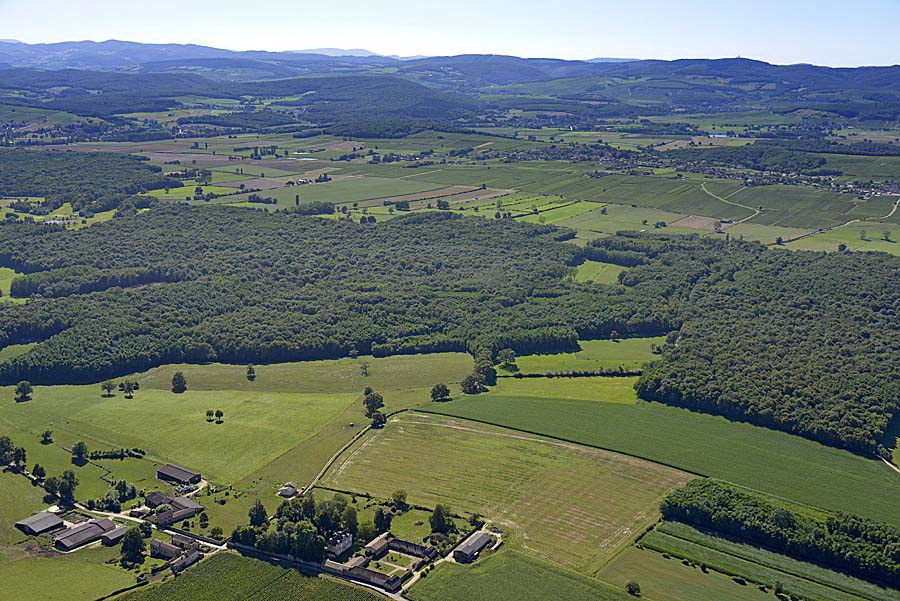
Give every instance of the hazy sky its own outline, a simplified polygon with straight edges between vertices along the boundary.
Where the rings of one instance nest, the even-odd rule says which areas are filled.
[[[30,43],[114,39],[161,43],[194,43],[238,50],[289,50],[322,47],[365,48],[382,54],[419,55],[490,53],[575,59],[599,57],[662,58],[743,56],[779,63],[805,62],[838,66],[900,64],[900,0],[642,0],[620,1],[596,0],[519,1],[499,0],[342,0],[330,2],[299,0],[144,0],[0,0],[0,39],[16,39]]]

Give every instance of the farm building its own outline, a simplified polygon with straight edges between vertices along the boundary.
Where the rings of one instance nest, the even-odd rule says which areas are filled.
[[[170,569],[176,574],[185,569],[202,558],[202,554],[196,549],[192,549],[185,552],[171,561],[169,564]]]
[[[112,520],[105,518],[97,518],[59,533],[54,539],[54,543],[61,551],[70,551],[82,546],[98,540],[102,538],[104,534],[113,531],[116,527]]]
[[[326,550],[328,555],[336,558],[352,547],[353,541],[353,537],[351,533],[347,531],[341,531],[335,533],[328,538]]]
[[[194,510],[197,512],[203,511],[203,506],[195,501],[187,497],[175,497],[168,502],[177,510]]]
[[[189,519],[198,513],[200,510],[193,508],[186,508],[184,509],[176,509],[164,511],[158,514],[154,517],[154,521],[161,526],[167,526],[180,521]]]
[[[364,549],[366,555],[373,559],[377,559],[383,556],[389,550],[389,533],[383,533],[368,543]]]
[[[150,508],[153,509],[163,504],[171,503],[171,498],[163,493],[161,492],[155,491],[147,494],[145,498],[145,505]]]
[[[430,546],[426,546],[392,537],[389,537],[389,549],[400,553],[429,560],[433,560],[437,558],[439,554],[438,550],[434,547]]]
[[[401,578],[397,576],[389,576],[376,571],[361,567],[353,567],[345,573],[351,577],[382,588],[390,592],[395,592],[400,589],[402,582]]]
[[[195,484],[200,482],[201,478],[201,474],[173,464],[167,464],[158,470],[157,477],[162,480],[184,484]]]
[[[111,531],[104,533],[101,538],[103,545],[112,546],[118,544],[130,528],[124,525],[121,525]]]
[[[277,494],[285,498],[291,498],[295,496],[300,492],[296,484],[292,482],[287,482],[280,488]]]
[[[179,556],[182,552],[181,548],[169,543],[156,539],[152,539],[150,542],[150,553],[152,557],[167,559],[171,559]]]
[[[49,533],[64,528],[64,522],[56,515],[49,512],[42,512],[19,521],[15,523],[15,526],[27,534],[36,536],[45,533]]]
[[[469,563],[475,560],[481,551],[493,541],[493,537],[486,532],[478,532],[467,539],[456,548],[453,552],[453,557],[455,561],[462,563]]]

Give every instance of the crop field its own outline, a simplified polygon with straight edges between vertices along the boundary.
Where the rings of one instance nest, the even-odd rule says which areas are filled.
[[[896,598],[896,592],[838,572],[753,546],[739,543],[706,533],[687,525],[674,522],[663,522],[641,539],[640,545],[661,553],[666,553],[680,559],[687,559],[697,564],[705,563],[712,569],[724,574],[742,577],[754,583],[774,587],[776,582],[781,582],[785,592],[816,601],[857,601],[861,599],[869,599],[873,601],[889,601]]]
[[[628,581],[637,581],[641,588],[641,597],[656,601],[723,601],[770,601],[775,598],[768,592],[764,592],[754,585],[741,585],[726,576],[714,572],[704,573],[698,568],[686,566],[676,559],[667,559],[655,552],[628,547],[601,570],[599,577],[613,585],[623,588]]]
[[[843,511],[900,525],[900,483],[891,469],[883,464],[785,433],[654,403],[620,404],[591,401],[504,395],[499,391],[442,403],[432,403],[422,407],[428,411],[517,429],[626,453],[720,479],[814,507]]]
[[[593,261],[586,261],[577,267],[577,271],[575,276],[575,280],[581,282],[593,282],[603,284],[617,284],[619,274],[627,269],[624,267],[612,264]]]
[[[323,184],[313,184],[297,187],[278,188],[259,193],[262,196],[277,198],[281,207],[294,206],[295,196],[299,194],[302,202],[317,201],[340,202],[352,202],[417,193],[440,188],[444,186],[428,182],[395,178],[363,177],[355,177]],[[228,196],[228,202],[233,203],[244,201],[248,195]]]
[[[571,601],[624,601],[631,598],[621,589],[617,589],[591,578],[550,565],[510,549],[502,549],[496,552],[484,554],[475,564],[467,566],[451,563],[443,563],[412,587],[406,595],[413,601],[446,601],[488,599],[495,601],[546,601],[552,599]]]
[[[366,589],[325,577],[307,576],[296,570],[280,567],[258,560],[239,556],[232,553],[222,553],[209,558],[177,578],[155,586],[149,586],[120,597],[124,601],[220,601],[224,599],[238,599],[245,601],[373,601],[385,598]]]
[[[722,236],[726,233],[733,239],[742,239],[758,241],[764,244],[774,244],[779,236],[783,240],[789,240],[808,233],[814,230],[807,229],[760,225],[755,223],[746,222],[729,226],[717,234],[709,234],[709,236]]]
[[[573,228],[578,232],[579,237],[586,238],[597,237],[593,234],[602,234],[611,235],[618,231],[627,230],[655,230],[654,224],[658,222],[673,223],[685,217],[685,215],[646,207],[635,207],[619,204],[609,204],[569,219],[559,221],[555,225]]]
[[[91,601],[119,589],[134,584],[134,575],[115,565],[107,565],[106,561],[118,557],[118,549],[102,547],[82,550],[65,556],[52,553],[46,557],[34,556],[18,551],[0,552],[0,582],[2,582],[4,599],[19,601]]]
[[[386,497],[399,488],[408,491],[410,502],[430,506],[446,502],[457,512],[479,512],[513,534],[512,545],[540,558],[589,574],[594,573],[609,557],[656,518],[658,502],[667,491],[690,479],[689,475],[670,468],[611,453],[546,440],[479,424],[416,413],[395,415],[384,429],[370,432],[343,455],[324,476],[322,485]],[[427,462],[428,469],[409,469]]]
[[[518,357],[516,361],[522,373],[541,373],[571,371],[582,371],[607,369],[615,369],[621,366],[626,369],[638,369],[656,357],[652,352],[652,345],[662,346],[665,342],[665,337],[579,341],[580,351],[573,353],[564,353],[541,355],[530,355]],[[492,390],[492,394],[506,394],[506,380],[502,385]],[[552,381],[558,384],[563,380],[557,379]]]

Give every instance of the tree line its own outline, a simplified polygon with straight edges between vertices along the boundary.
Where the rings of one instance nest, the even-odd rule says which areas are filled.
[[[707,479],[696,479],[667,496],[661,504],[663,518],[713,530],[721,535],[844,572],[862,579],[879,582],[895,588],[900,587],[900,531],[893,526],[856,516],[842,513],[819,517],[815,513],[797,510],[759,494]]]

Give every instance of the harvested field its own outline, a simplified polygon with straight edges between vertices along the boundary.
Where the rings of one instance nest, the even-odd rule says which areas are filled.
[[[359,441],[334,464],[321,482],[327,486],[388,497],[395,489],[406,489],[411,503],[433,506],[439,503],[449,504],[455,512],[479,512],[506,530],[511,544],[533,556],[589,574],[594,573],[614,554],[657,518],[657,505],[666,492],[692,478],[679,470],[617,454],[462,420],[415,413],[395,415],[383,430],[374,430]]]
[[[707,231],[715,231],[720,222],[718,219],[707,217],[689,215],[675,222],[667,224],[670,227],[675,227],[695,229]]]

